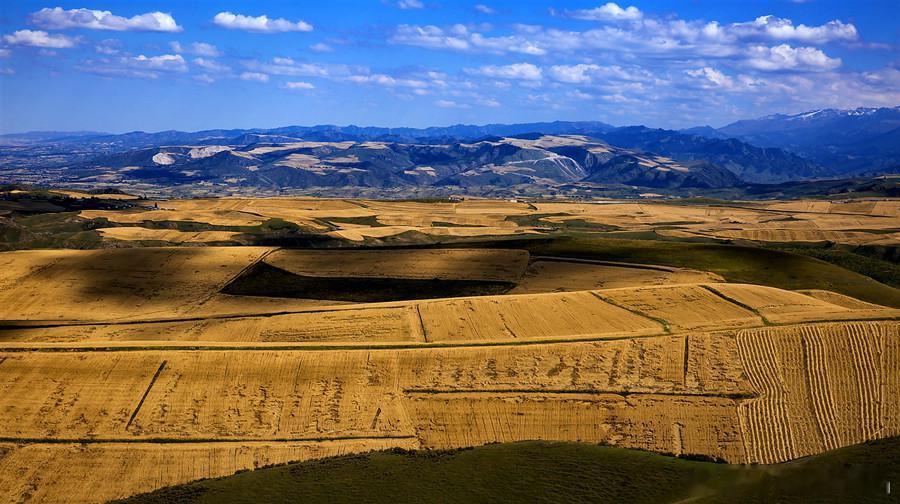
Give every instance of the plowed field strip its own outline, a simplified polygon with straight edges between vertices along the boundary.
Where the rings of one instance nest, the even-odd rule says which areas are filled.
[[[417,343],[342,345],[271,345],[205,345],[147,345],[143,342],[139,345],[107,346],[0,346],[0,353],[43,352],[108,352],[131,351],[242,351],[253,350],[276,351],[325,351],[344,350],[348,351],[436,349],[443,348],[495,347],[592,342],[601,342],[656,337],[666,335],[661,332],[647,335],[621,334],[611,334],[598,337],[550,338],[544,339],[520,340],[441,342]]]
[[[550,338],[546,339],[442,342],[415,343],[353,344],[304,344],[286,345],[282,344],[264,345],[253,343],[242,345],[231,343],[217,345],[215,342],[175,344],[168,342],[163,345],[148,345],[146,341],[125,342],[121,345],[114,345],[89,343],[48,343],[39,345],[29,344],[0,345],[0,353],[41,352],[107,352],[130,351],[235,351],[258,350],[284,351],[288,350],[303,351],[362,350],[389,350],[507,346],[557,344],[626,340],[655,337],[671,334],[689,333],[693,331],[675,331],[671,333],[664,331],[657,334],[636,335],[632,334],[625,335],[609,334],[599,337]],[[856,322],[886,322],[900,320],[900,318],[861,318],[856,319],[820,320],[808,322],[795,322],[788,324],[771,324],[775,327],[812,326],[831,324],[837,322],[847,323]],[[663,324],[663,320],[643,315],[651,320]],[[711,328],[702,332],[715,332],[721,329]]]
[[[187,444],[230,443],[261,443],[284,442],[320,442],[354,440],[412,439],[418,439],[413,435],[356,436],[348,435],[343,436],[323,437],[299,437],[245,438],[224,436],[207,438],[77,438],[39,438],[17,437],[0,437],[0,443],[33,444],[150,444],[154,445],[165,444],[175,444],[182,445]]]
[[[731,399],[753,399],[759,397],[755,394],[747,393],[725,393],[721,394],[713,393],[673,391],[632,391],[588,389],[533,389],[500,388],[496,389],[403,389],[404,393],[410,395],[460,395],[493,394],[528,394],[543,395],[547,394],[570,395],[613,395],[622,397],[637,396],[662,396],[685,397],[715,397]]]

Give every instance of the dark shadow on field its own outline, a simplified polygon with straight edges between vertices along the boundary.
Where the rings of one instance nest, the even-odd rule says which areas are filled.
[[[261,262],[256,264],[237,277],[221,291],[226,294],[252,296],[277,297],[358,302],[374,302],[504,294],[516,286],[514,282],[479,280],[419,279],[397,278],[333,277],[318,277],[298,275]]]

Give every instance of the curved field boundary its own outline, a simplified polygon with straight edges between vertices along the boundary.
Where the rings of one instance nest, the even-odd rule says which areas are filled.
[[[542,261],[571,263],[590,264],[628,268],[666,272],[676,272],[680,268],[658,265],[645,264],[622,262],[587,259],[572,258],[553,256],[531,256],[530,262]]]

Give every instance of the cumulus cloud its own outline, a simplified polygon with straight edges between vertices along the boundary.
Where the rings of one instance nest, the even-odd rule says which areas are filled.
[[[777,41],[797,41],[806,43],[821,44],[833,41],[854,41],[858,39],[858,33],[854,24],[844,23],[839,20],[833,20],[819,26],[809,26],[802,24],[795,26],[791,20],[769,15],[759,17],[751,22],[729,24],[727,30],[739,38],[750,39],[756,38]]]
[[[227,73],[231,71],[231,68],[218,62],[214,60],[200,57],[191,60],[193,64],[209,72],[222,73]]]
[[[412,25],[401,25],[395,30],[390,39],[392,43],[436,49],[445,49],[463,51],[477,51],[497,53],[515,53],[533,55],[545,55],[547,51],[534,42],[525,38],[517,36],[509,36],[489,37],[481,33],[470,31],[465,25],[457,24],[445,29],[431,25],[422,26]]]
[[[294,22],[281,18],[271,19],[264,15],[256,16],[256,17],[237,14],[226,11],[215,15],[213,19],[213,23],[218,26],[229,29],[241,30],[260,33],[303,32],[308,32],[313,30],[313,26],[305,21],[299,20]]]
[[[656,18],[612,4],[606,4],[590,11],[598,11],[591,16],[617,16],[622,19],[629,17],[636,18],[627,22],[605,25],[581,31],[534,25],[513,25],[513,32],[495,36],[487,32],[492,28],[460,25],[441,27],[430,25],[399,25],[388,40],[393,43],[435,49],[498,54],[553,55],[578,55],[582,60],[593,53],[616,60],[616,54],[627,54],[632,57],[652,57],[654,61],[668,60],[681,61],[692,58],[709,58],[745,61],[756,46],[781,44],[791,40],[813,45],[818,45],[836,41],[857,44],[859,36],[854,25],[835,20],[817,26],[795,25],[791,20],[772,16],[762,16],[750,22],[723,24],[716,21],[686,20],[675,18]],[[794,69],[813,68],[817,65],[797,65]]]
[[[164,54],[166,55],[153,56],[149,57],[142,55],[131,57],[126,60],[129,65],[139,68],[153,70],[182,72],[187,71],[187,65],[183,57],[180,55]]]
[[[387,87],[397,87],[422,88],[427,87],[428,83],[422,80],[416,79],[411,79],[397,78],[383,74],[373,74],[369,75],[351,75],[345,79],[358,84],[374,84]]]
[[[310,90],[316,87],[312,84],[307,82],[299,81],[295,81],[293,82],[285,82],[281,87],[288,90]]]
[[[539,81],[542,77],[542,69],[530,63],[517,63],[513,64],[500,66],[483,66],[477,69],[469,69],[468,73],[484,75],[488,77],[515,80],[532,81]]]
[[[79,28],[99,30],[124,31],[179,32],[183,30],[170,14],[156,11],[137,15],[130,18],[115,15],[108,11],[93,10],[84,8],[65,10],[59,7],[45,8],[29,16],[29,22],[45,29],[58,29]]]
[[[489,14],[494,14],[496,11],[492,8],[486,5],[482,4],[478,4],[474,7],[476,11],[481,13],[491,15]]]
[[[637,7],[631,6],[624,8],[613,2],[609,2],[596,8],[571,11],[566,11],[567,16],[577,19],[599,21],[629,21],[640,20],[644,15]]]
[[[133,56],[123,56],[115,58],[87,59],[77,66],[79,70],[89,73],[105,76],[156,79],[165,73],[182,73],[188,70],[187,64],[181,55],[173,54],[166,54],[155,56],[147,56],[143,55]]]
[[[424,9],[424,4],[419,0],[400,0],[396,2],[396,6],[401,9],[407,10],[410,9]]]
[[[255,72],[242,72],[239,77],[241,80],[261,82],[269,82],[269,75],[263,73]]]
[[[750,49],[746,61],[747,65],[753,68],[766,71],[789,70],[805,70],[818,71],[829,70],[839,67],[841,63],[841,58],[830,58],[821,50],[809,47],[799,47],[795,48],[785,43],[774,47],[755,46]]]
[[[461,103],[453,100],[442,99],[438,99],[434,103],[437,107],[444,108],[448,108],[467,109],[471,107],[467,104]]]
[[[221,53],[216,46],[208,43],[200,42],[194,42],[186,46],[183,45],[179,42],[175,41],[170,43],[170,46],[173,51],[177,53],[183,53],[212,58],[221,56]]]
[[[332,52],[335,50],[326,43],[320,42],[311,45],[310,50],[320,53]]]
[[[6,58],[10,56],[11,54],[11,50],[4,48],[0,48],[0,58]]]
[[[705,87],[709,87],[732,88],[734,83],[732,79],[718,70],[710,67],[705,67],[697,69],[690,69],[686,71],[686,75],[700,79],[706,82],[702,85]]]
[[[579,64],[575,65],[556,65],[549,68],[550,77],[557,81],[567,83],[586,83],[591,82],[591,77],[589,74],[600,69],[599,65],[591,64]]]
[[[249,71],[260,72],[272,75],[334,78],[349,75],[352,70],[345,65],[329,65],[317,63],[300,62],[288,57],[276,57],[269,61],[260,61],[252,60],[244,61],[243,64]]]
[[[94,47],[95,52],[99,54],[110,55],[114,55],[120,53],[121,43],[118,39],[104,39],[97,43]]]
[[[35,30],[18,30],[12,34],[6,35],[3,38],[6,43],[13,45],[17,45],[44,48],[58,49],[74,47],[79,42],[77,38],[70,37],[63,35],[51,35],[45,31]]]

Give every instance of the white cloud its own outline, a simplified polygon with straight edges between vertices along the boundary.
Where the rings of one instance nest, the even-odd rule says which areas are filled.
[[[143,55],[133,56],[124,56],[116,58],[103,58],[95,60],[89,59],[80,63],[76,68],[85,72],[103,76],[154,79],[159,78],[162,73],[182,73],[188,70],[187,64],[181,55],[166,54],[157,56],[147,56]]]
[[[766,71],[789,70],[807,70],[816,71],[829,70],[839,67],[841,63],[841,58],[830,58],[821,50],[809,47],[792,47],[786,44],[782,44],[774,47],[756,46],[750,48],[746,64],[753,68]]]
[[[10,56],[11,54],[11,50],[4,48],[0,48],[0,58],[6,58]]]
[[[223,28],[241,30],[262,33],[297,32],[308,32],[313,30],[313,26],[301,20],[294,22],[282,18],[270,19],[265,15],[255,17],[237,14],[225,11],[215,15],[213,19],[214,24]]]
[[[171,50],[176,53],[186,53],[194,55],[213,58],[221,56],[221,53],[215,45],[201,42],[194,42],[186,47],[179,42],[174,41],[170,43]]]
[[[269,75],[263,73],[255,72],[242,72],[239,77],[241,80],[261,82],[269,82]]]
[[[650,56],[656,62],[667,60],[675,62],[693,59],[726,59],[743,62],[758,45],[777,45],[789,40],[796,40],[815,45],[837,41],[857,43],[858,35],[855,26],[835,19],[818,26],[794,25],[791,20],[768,16],[762,16],[750,22],[723,24],[716,21],[684,20],[673,17],[657,18],[641,14],[640,18],[613,25],[606,25],[582,31],[567,30],[535,25],[513,25],[513,33],[494,36],[488,33],[489,26],[475,27],[458,24],[446,27],[427,25],[399,25],[388,40],[393,43],[434,49],[501,54],[553,55],[557,56],[576,55],[583,61],[595,54],[606,59],[625,61],[623,55],[635,58]],[[605,3],[593,15],[618,16],[622,18],[637,17],[634,11]],[[796,70],[813,66],[797,66]]]
[[[552,78],[560,82],[569,83],[574,83],[578,84],[591,82],[591,78],[590,73],[600,70],[600,66],[593,64],[578,64],[576,65],[557,65],[550,67],[549,73]]]
[[[108,11],[93,10],[85,8],[66,10],[59,7],[45,8],[29,16],[30,22],[38,26],[48,29],[82,28],[99,30],[126,31],[179,32],[183,30],[170,14],[156,11],[138,15],[128,18],[115,15]]]
[[[477,11],[484,14],[494,14],[496,11],[492,8],[486,5],[482,4],[478,4],[474,7],[476,11]]]
[[[288,90],[310,90],[316,88],[313,84],[306,82],[298,81],[293,82],[285,82],[281,87]]]
[[[346,78],[348,81],[360,84],[374,84],[387,87],[399,87],[424,88],[428,86],[427,82],[416,79],[411,79],[397,78],[383,74],[372,74],[370,75],[352,75]]]
[[[441,99],[434,102],[435,105],[441,108],[450,108],[467,109],[471,107],[466,104],[459,103],[452,100]]]
[[[467,71],[470,73],[479,74],[489,77],[516,80],[531,81],[539,81],[542,77],[542,69],[530,63],[516,63],[514,64],[499,66],[483,66],[477,69],[471,69]]]
[[[203,84],[211,84],[215,82],[215,78],[207,74],[201,74],[193,77],[194,80]]]
[[[567,12],[568,16],[578,19],[600,21],[630,21],[639,20],[643,17],[643,13],[636,7],[630,6],[624,9],[614,2],[609,2],[601,6],[591,9],[586,9]]]
[[[205,70],[210,72],[221,73],[227,73],[231,71],[230,67],[222,64],[214,60],[199,57],[192,60],[193,64]]]
[[[314,63],[309,63],[299,62],[287,57],[275,57],[269,62],[263,62],[252,60],[244,61],[243,65],[252,71],[261,72],[273,75],[318,77],[325,78],[333,78],[343,76],[350,75],[351,69],[344,65],[329,65]]]
[[[311,45],[310,50],[320,53],[332,52],[335,50],[326,43],[320,42]]]
[[[216,57],[221,56],[221,53],[216,46],[211,44],[200,42],[195,42],[191,44],[191,53],[198,56],[212,57]]]
[[[395,43],[430,48],[461,50],[468,50],[470,46],[466,38],[456,35],[444,32],[441,28],[431,25],[424,26],[408,25],[399,25],[389,41]]]
[[[852,24],[846,24],[838,20],[833,20],[819,26],[807,26],[803,24],[795,26],[790,19],[779,18],[771,15],[757,17],[753,22],[736,23],[727,26],[727,30],[740,38],[756,38],[777,41],[786,41],[793,40],[808,43],[821,44],[833,41],[854,41],[858,39],[858,33],[856,27]]]
[[[734,84],[732,79],[718,70],[710,67],[704,67],[699,69],[691,69],[686,71],[687,75],[704,80],[705,82],[704,87],[711,88],[717,87],[720,88],[732,88]]]
[[[525,38],[517,36],[511,36],[489,37],[477,32],[472,32],[465,25],[458,24],[445,29],[431,25],[422,26],[412,25],[399,25],[389,40],[393,43],[436,49],[446,49],[462,51],[475,50],[500,54],[505,53],[516,53],[532,55],[546,55],[546,50],[534,42]]]
[[[182,72],[187,71],[187,65],[184,59],[181,55],[177,55],[165,54],[166,55],[153,56],[149,57],[142,55],[125,59],[130,66],[144,69],[153,70]]]
[[[396,6],[401,9],[407,10],[410,9],[423,9],[424,5],[421,0],[400,0],[396,2]]]
[[[74,47],[79,42],[77,38],[70,37],[63,35],[53,35],[49,34],[45,31],[19,30],[12,34],[3,36],[6,43],[14,45],[57,49]]]
[[[478,104],[482,106],[495,108],[501,106],[500,102],[493,98],[479,98],[477,101]]]
[[[94,47],[95,52],[99,54],[110,55],[115,55],[119,53],[122,44],[119,40],[115,39],[104,39],[97,43]]]
[[[15,74],[15,70],[10,68],[0,68],[0,75],[13,75]]]

